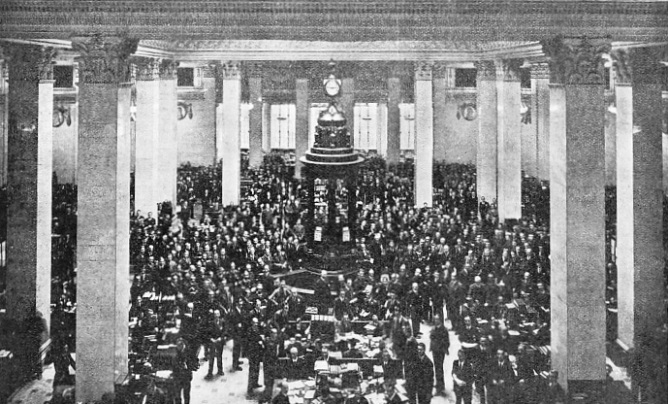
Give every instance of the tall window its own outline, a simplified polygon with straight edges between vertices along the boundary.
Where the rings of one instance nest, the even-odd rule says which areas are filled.
[[[70,65],[57,65],[53,67],[53,74],[55,82],[54,85],[55,88],[70,88],[74,86],[74,66]]]
[[[377,150],[377,138],[379,133],[378,124],[378,104],[374,103],[359,103],[354,106],[354,133],[353,144],[355,149],[360,150]]]
[[[314,142],[315,138],[315,129],[317,125],[319,114],[327,109],[329,104],[325,103],[312,103],[311,105],[309,117],[309,125],[308,130],[309,148],[313,147]]]
[[[296,120],[295,121],[296,109],[295,104],[275,104],[277,105],[271,105],[270,131],[271,129],[271,149],[295,149],[295,144]]]
[[[415,144],[415,113],[414,104],[399,104],[399,108],[401,116],[400,125],[400,142],[401,150],[414,150]]]
[[[455,71],[455,87],[460,87],[467,88],[476,87],[477,83],[477,70],[473,69],[457,68]]]
[[[240,149],[249,149],[250,145],[250,111],[253,107],[253,104],[246,103],[242,103],[241,106],[240,136]]]
[[[189,68],[177,68],[177,87],[195,87],[194,74],[194,68]]]

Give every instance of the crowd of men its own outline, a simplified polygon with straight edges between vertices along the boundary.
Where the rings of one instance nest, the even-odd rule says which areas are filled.
[[[445,393],[443,366],[449,345],[444,315],[465,346],[460,361],[473,365],[472,379],[462,373],[454,393],[469,403],[473,384],[484,402],[511,402],[516,394],[533,394],[538,368],[545,367],[528,348],[549,345],[549,241],[544,224],[528,218],[509,228],[497,223],[495,202],[481,201],[479,215],[473,167],[454,165],[440,170],[444,187],[431,209],[412,207],[410,181],[390,171],[386,179],[372,189],[381,195],[359,209],[358,252],[361,264],[354,276],[333,278],[324,276],[314,285],[321,309],[330,308],[344,330],[348,321],[360,318],[381,323],[390,357],[403,360],[411,402],[428,402],[435,384],[437,394]],[[249,359],[248,394],[259,386],[260,363],[264,363],[265,392],[259,400],[269,401],[278,358],[293,353],[282,346],[287,338],[298,338],[297,358],[305,356],[318,357],[322,350],[320,342],[306,340],[294,323],[305,315],[306,299],[274,274],[294,269],[304,249],[304,215],[303,192],[298,182],[267,170],[249,171],[253,186],[244,193],[245,203],[233,209],[208,210],[216,204],[216,195],[205,193],[212,168],[192,169],[180,181],[198,185],[179,184],[180,201],[196,200],[203,204],[202,216],[192,220],[193,210],[174,209],[154,219],[139,212],[132,218],[131,254],[135,276],[132,288],[132,317],[137,319],[133,334],[136,350],[141,352],[142,338],[179,323],[182,347],[192,358],[203,352],[208,361],[208,379],[225,372],[221,352],[227,340],[233,340],[231,371],[241,370],[241,357]],[[437,381],[416,369],[426,368],[417,340],[421,338],[420,323],[435,323],[430,346],[436,367],[429,365]],[[147,291],[153,296],[174,296],[174,300],[155,306],[145,298]],[[198,364],[182,360],[178,368],[192,371]],[[526,328],[519,339],[509,335],[509,330]],[[516,310],[507,308],[514,300],[522,303]],[[185,371],[183,386],[187,385],[191,374]],[[318,293],[318,287],[331,293]]]
[[[137,211],[131,217],[131,268],[134,278],[131,289],[131,349],[137,373],[152,371],[146,362],[157,361],[154,339],[157,334],[177,347],[167,366],[173,371],[172,398],[189,402],[190,380],[204,358],[209,380],[227,371],[240,371],[245,357],[249,370],[247,392],[254,395],[262,368],[265,388],[258,401],[271,401],[274,381],[285,374],[279,358],[288,358],[290,378],[307,377],[315,360],[325,358],[332,347],[316,339],[307,339],[299,324],[310,304],[336,316],[336,332],[350,331],[352,320],[364,320],[378,326],[375,335],[385,338],[377,358],[387,373],[403,376],[411,403],[429,402],[434,394],[454,394],[458,402],[470,403],[474,393],[481,403],[552,403],[564,399],[554,373],[549,371],[549,259],[549,189],[538,181],[525,181],[523,196],[525,217],[514,224],[499,224],[494,201],[486,201],[475,194],[475,167],[461,165],[436,167],[435,183],[439,184],[432,209],[413,206],[411,177],[404,168],[391,167],[379,179],[363,179],[358,191],[357,267],[351,275],[334,277],[325,273],[313,286],[319,299],[315,303],[277,276],[298,268],[305,253],[305,191],[286,169],[266,168],[245,171],[246,185],[241,206],[224,209],[220,203],[219,167],[181,167],[178,182],[178,204],[163,204],[156,216]],[[55,379],[66,380],[75,330],[67,314],[75,305],[76,189],[64,187],[54,193],[54,229],[59,247],[54,252],[54,318],[52,331],[60,373]],[[446,392],[444,362],[448,355],[457,355],[452,368],[453,392]],[[456,352],[450,351],[450,331],[456,334],[463,348]],[[232,362],[222,364],[222,351],[232,341]],[[343,356],[355,357],[359,354],[354,346],[347,346]],[[609,263],[609,282],[614,289],[614,262]],[[401,361],[401,372],[390,369],[395,360]]]

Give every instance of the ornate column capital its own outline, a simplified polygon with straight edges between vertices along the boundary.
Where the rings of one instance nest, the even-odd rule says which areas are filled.
[[[550,78],[552,84],[587,85],[604,85],[604,61],[603,54],[611,52],[611,38],[565,37],[557,37],[542,42],[543,51],[549,58]]]
[[[615,70],[615,79],[617,84],[626,85],[631,85],[635,83],[652,84],[660,85],[663,65],[661,63],[666,54],[666,46],[653,47],[621,48],[611,52],[611,56]]]
[[[427,61],[419,61],[415,63],[415,81],[428,81],[432,80],[433,71],[434,63]]]
[[[130,56],[136,51],[139,40],[134,38],[122,37],[104,37],[96,33],[92,38],[74,38],[72,41],[72,48],[80,53],[79,62],[80,82],[93,84],[100,83],[118,83],[129,82],[131,78],[131,69]]]
[[[532,79],[544,80],[550,78],[550,70],[548,62],[539,62],[531,64],[530,73]]]
[[[438,78],[440,79],[447,78],[447,65],[441,62],[437,62],[433,64],[432,68],[432,72],[433,78]]]
[[[477,70],[477,80],[479,81],[483,80],[490,81],[495,81],[497,77],[497,73],[496,66],[494,61],[488,60],[475,61],[474,64]]]
[[[158,80],[160,76],[160,71],[161,59],[155,58],[135,57],[131,59],[135,67],[135,76],[136,80],[141,81],[151,81]]]
[[[497,70],[499,78],[503,81],[520,81],[520,68],[523,63],[523,59],[504,59],[496,62]]]
[[[263,78],[264,73],[265,69],[263,64],[258,62],[247,62],[249,63],[244,63],[244,71],[247,73],[248,77],[257,78]]]
[[[177,73],[179,64],[180,63],[170,59],[165,59],[160,61],[159,68],[159,74],[161,80],[177,80]]]
[[[53,48],[21,44],[5,44],[3,52],[6,64],[17,66],[10,71],[11,79],[28,81],[53,80],[53,66],[55,63],[56,52]]]
[[[219,77],[223,80],[238,80],[241,78],[240,63],[235,61],[227,61],[219,66],[218,73]]]

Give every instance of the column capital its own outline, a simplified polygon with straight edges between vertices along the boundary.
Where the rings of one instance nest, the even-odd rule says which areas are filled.
[[[179,64],[180,63],[170,59],[165,59],[160,61],[159,68],[159,74],[161,80],[177,80],[177,73]]]
[[[132,61],[135,67],[135,76],[136,80],[141,81],[149,81],[158,80],[160,76],[160,70],[161,60],[157,58],[133,57]]]
[[[12,69],[11,73],[12,79],[28,81],[53,80],[53,65],[55,64],[56,50],[50,47],[45,47],[20,44],[6,44],[2,53],[6,61],[5,65],[15,64],[21,68]]]
[[[604,85],[604,61],[603,54],[609,53],[611,46],[611,41],[610,37],[602,38],[574,37],[556,37],[541,42],[544,53],[549,57],[550,77],[551,83],[558,84],[583,85]]]
[[[437,62],[433,64],[432,68],[432,72],[433,78],[441,78],[439,79],[447,78],[447,64],[441,62]]]
[[[417,61],[414,66],[415,70],[415,81],[428,81],[432,80],[433,71],[434,63],[429,61]]]
[[[81,54],[79,58],[80,82],[93,84],[102,83],[118,83],[131,81],[131,68],[130,57],[137,49],[139,40],[135,38],[121,37],[104,37],[96,33],[92,38],[72,38],[72,48]]]
[[[549,79],[550,75],[549,62],[538,62],[531,64],[530,73],[532,79]]]
[[[219,65],[218,72],[219,77],[223,80],[238,80],[241,78],[240,63],[235,61],[226,61]]]
[[[492,81],[496,80],[497,75],[496,66],[494,61],[488,60],[481,60],[474,62],[474,64],[477,70],[477,80],[481,80]]]
[[[626,85],[630,85],[634,83],[655,84],[661,84],[661,74],[663,66],[660,61],[665,58],[668,47],[664,46],[657,47],[640,47],[615,49],[610,53],[616,73],[615,79],[617,84]]]
[[[387,73],[387,77],[390,78],[403,78],[407,76],[407,69],[405,64],[398,62],[392,62],[388,64]]]

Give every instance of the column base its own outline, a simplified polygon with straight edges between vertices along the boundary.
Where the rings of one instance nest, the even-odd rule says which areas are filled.
[[[568,395],[570,403],[601,403],[605,401],[605,380],[568,380]]]

